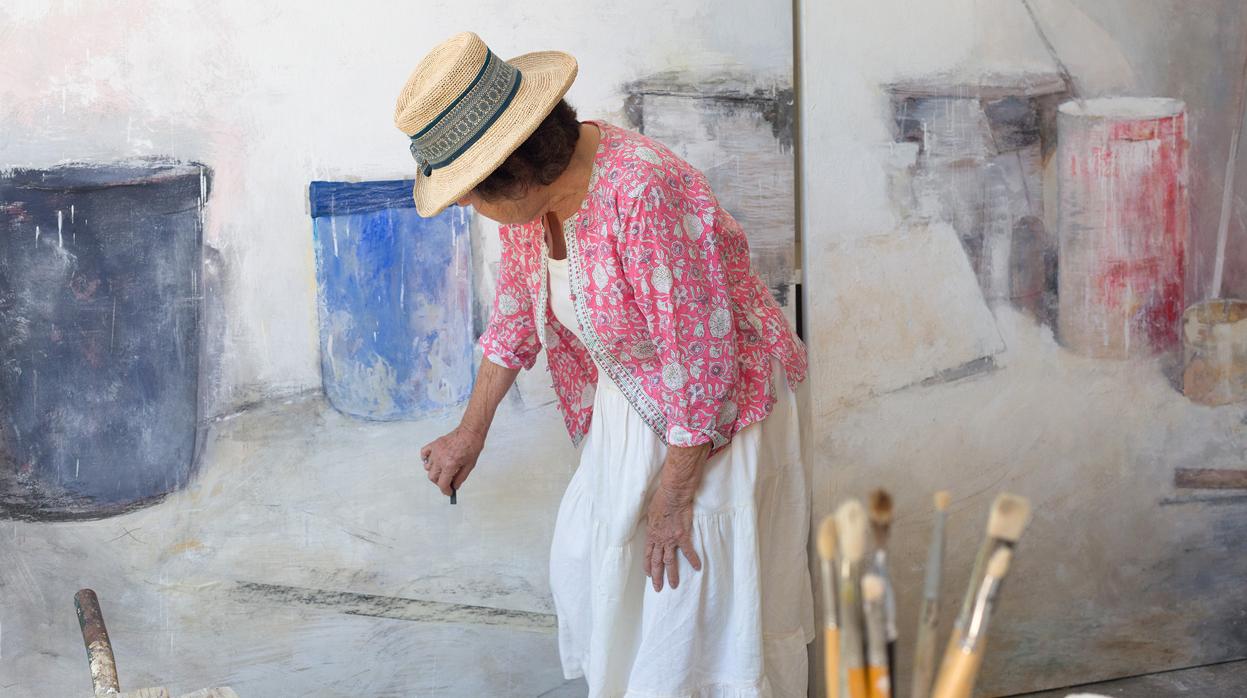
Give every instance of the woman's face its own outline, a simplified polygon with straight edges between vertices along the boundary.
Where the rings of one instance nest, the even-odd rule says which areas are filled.
[[[524,224],[534,220],[544,213],[546,206],[546,199],[539,190],[530,192],[519,198],[511,199],[502,198],[489,200],[483,198],[473,190],[456,202],[462,206],[472,206],[476,212],[500,224]]]

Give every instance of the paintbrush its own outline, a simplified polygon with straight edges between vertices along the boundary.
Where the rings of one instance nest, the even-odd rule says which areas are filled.
[[[886,602],[886,582],[882,576],[874,573],[864,575],[862,582],[862,592],[866,630],[867,683],[869,698],[891,698],[890,670],[885,612]]]
[[[918,628],[910,697],[915,698],[927,698],[930,692],[934,675],[934,660],[939,610],[939,594],[942,566],[946,512],[950,499],[950,492],[940,491],[934,495],[935,516],[926,569]]]
[[[887,556],[887,546],[893,515],[893,507],[892,498],[886,490],[879,488],[869,494],[869,516],[875,545],[874,562],[874,572],[880,576],[884,586],[884,613],[886,638],[887,665],[889,669],[889,681],[895,686],[895,651],[898,634],[896,622],[895,599],[894,591],[888,571]]]
[[[864,646],[864,633],[858,580],[866,545],[866,515],[861,503],[854,498],[842,503],[835,513],[835,521],[840,559],[838,580],[840,635],[840,668],[846,680],[840,694],[849,698],[869,698],[863,652]]]
[[[1002,492],[994,501],[989,516],[986,536],[978,552],[964,599],[953,629],[953,637],[959,640],[969,622],[975,600],[975,594],[981,580],[986,562],[995,551],[1002,548],[1011,549],[1021,537],[1029,521],[1031,510],[1029,500],[1023,497]],[[950,642],[945,653],[945,661],[956,651],[958,642]]]
[[[821,567],[821,579],[824,610],[825,674],[826,687],[825,694],[828,698],[839,698],[839,656],[840,650],[835,573],[834,562],[836,551],[836,527],[832,516],[828,516],[823,519],[818,532],[817,544]]]
[[[987,567],[985,576],[978,590],[969,622],[962,637],[958,638],[955,632],[950,644],[951,652],[947,654],[935,686],[933,698],[970,698],[982,661],[988,625],[1001,585],[1010,565],[1012,550],[1007,547],[999,547],[992,555]]]

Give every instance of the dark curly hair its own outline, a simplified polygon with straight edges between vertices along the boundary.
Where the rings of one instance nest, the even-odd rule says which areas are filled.
[[[496,169],[473,189],[484,200],[513,199],[520,198],[533,186],[551,184],[562,174],[570,162],[580,135],[580,126],[575,109],[564,100],[560,101],[531,135]]]

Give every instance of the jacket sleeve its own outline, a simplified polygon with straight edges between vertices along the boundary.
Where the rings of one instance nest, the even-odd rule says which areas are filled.
[[[521,252],[513,236],[513,229],[509,226],[500,226],[501,255],[493,311],[487,327],[478,342],[487,360],[509,369],[532,369],[541,350],[534,318],[534,309],[519,259]]]
[[[717,202],[704,184],[691,190],[675,190],[671,184],[656,179],[620,205],[624,213],[621,247],[622,269],[653,340],[661,367],[657,388],[667,424],[666,442],[675,446],[695,446],[710,443],[714,452],[729,443],[737,409],[732,399],[737,376],[735,336],[726,268],[714,235]]]

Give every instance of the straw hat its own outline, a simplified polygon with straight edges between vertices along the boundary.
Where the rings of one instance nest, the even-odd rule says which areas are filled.
[[[506,160],[536,129],[568,90],[577,72],[577,62],[570,54],[554,51],[528,53],[505,62],[496,56],[474,32],[462,32],[431,50],[411,74],[397,99],[394,124],[411,138],[411,150],[419,166],[413,193],[419,215],[434,216],[469,192]]]

